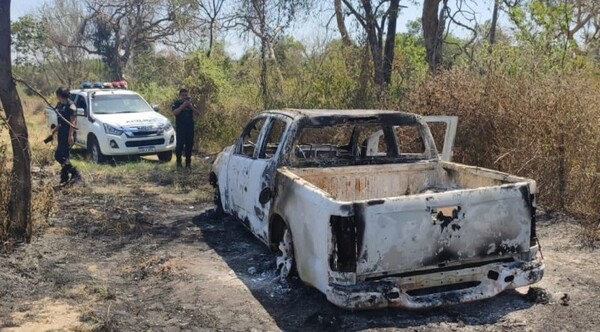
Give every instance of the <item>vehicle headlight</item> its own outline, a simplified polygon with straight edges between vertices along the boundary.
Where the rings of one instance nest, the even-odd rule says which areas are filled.
[[[167,123],[162,124],[160,128],[164,131],[168,131],[173,128],[170,122],[165,122]]]
[[[123,130],[119,128],[117,128],[107,124],[104,124],[104,128],[106,133],[109,134],[119,136],[123,133]]]

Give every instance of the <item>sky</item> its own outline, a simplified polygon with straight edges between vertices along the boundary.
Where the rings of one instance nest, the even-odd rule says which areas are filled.
[[[34,12],[37,8],[41,7],[45,0],[11,0],[11,20],[14,20],[21,16]]]
[[[288,33],[298,40],[309,46],[314,45],[319,45],[334,38],[339,38],[335,19],[331,19],[333,14],[331,10],[324,9],[322,10],[317,10],[306,20],[295,24]],[[11,0],[11,20],[15,20],[24,15],[36,12],[47,0]],[[252,47],[252,43],[240,38],[237,33],[227,35],[226,41],[226,49],[235,59],[242,55],[247,48]],[[417,1],[418,5],[408,5],[408,8],[402,9],[398,19],[397,25],[400,33],[406,31],[406,23],[420,18],[422,1]],[[493,0],[479,1],[471,0],[466,2],[471,5],[473,10],[477,12],[477,21],[482,24],[491,17],[492,4]],[[466,36],[466,32],[455,28],[450,32],[459,36]],[[410,1],[402,0],[401,4]],[[329,20],[329,27],[326,26]]]

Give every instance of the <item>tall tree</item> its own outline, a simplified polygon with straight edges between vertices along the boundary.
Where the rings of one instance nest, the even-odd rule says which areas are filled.
[[[391,84],[391,77],[394,58],[395,54],[394,54],[396,38],[396,26],[398,17],[399,7],[399,0],[391,0],[390,5],[388,11],[389,16],[388,21],[388,26],[384,49],[384,65],[383,63],[384,80],[387,84]]]
[[[422,20],[423,36],[426,49],[426,59],[431,73],[436,73],[439,64],[441,63],[443,47],[443,36],[445,28],[445,19],[448,8],[447,4],[449,0],[424,0],[422,15]],[[442,8],[440,11],[440,4],[442,4]]]
[[[312,5],[312,1],[300,0],[242,0],[235,16],[235,26],[241,28],[242,32],[252,35],[257,38],[260,44],[261,63],[260,78],[260,86],[264,107],[268,109],[274,106],[273,94],[269,82],[269,67],[274,73],[276,82],[274,88],[276,93],[281,92],[283,79],[274,49],[275,40],[289,27],[291,23],[301,15],[308,12]]]
[[[122,79],[125,70],[136,53],[146,51],[156,43],[171,44],[186,43],[175,38],[181,31],[186,30],[194,31],[200,28],[194,18],[194,12],[198,10],[198,5],[193,1],[181,0],[88,0],[84,15],[84,19],[79,32],[80,39],[78,44],[69,46],[83,49],[90,54],[101,56],[111,71],[111,75],[114,80]]]
[[[42,8],[41,15],[41,19],[43,26],[43,33],[46,38],[46,48],[50,50],[45,55],[44,62],[49,64],[48,69],[63,85],[72,86],[76,83],[86,79],[86,75],[84,72],[84,61],[87,53],[82,49],[66,46],[79,43],[82,39],[78,34],[78,29],[83,23],[84,19],[81,15],[84,9],[79,0],[55,0],[52,6],[46,5]]]
[[[337,26],[341,36],[343,44],[348,47],[353,45],[346,26],[345,21],[345,14],[342,7],[341,0],[334,0],[334,7],[336,19]]]
[[[371,0],[361,0],[359,4],[355,4],[352,0],[342,0],[348,10],[356,19],[365,32],[370,52],[373,65],[373,81],[375,85],[378,100],[380,100],[387,85],[391,83],[391,77],[395,46],[396,26],[399,9],[400,9],[399,0],[380,0],[374,5]]]
[[[217,26],[218,20],[223,8],[225,0],[197,0],[198,5],[201,10],[201,14],[206,17],[205,18],[208,24],[209,42],[207,54],[207,57],[210,57],[214,44],[215,35],[218,27]]]
[[[490,24],[489,41],[490,45],[492,45],[496,43],[496,34],[498,17],[499,13],[499,9],[501,0],[492,0],[494,1],[494,5],[492,15],[491,26]]]
[[[31,176],[31,153],[28,138],[28,133],[21,103],[12,74],[11,43],[10,0],[0,1],[0,98],[6,117],[6,122],[9,128],[9,132],[13,154],[13,161],[9,200],[7,209],[8,213],[8,220],[3,226],[4,232],[0,232],[1,237],[7,236],[12,239],[30,241],[32,229],[31,212],[31,191],[32,187]]]

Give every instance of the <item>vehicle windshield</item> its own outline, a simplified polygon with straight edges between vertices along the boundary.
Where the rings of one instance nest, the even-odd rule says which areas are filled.
[[[291,157],[292,164],[302,167],[373,164],[400,163],[418,162],[429,159],[430,155],[427,151],[421,127],[418,123],[397,125],[374,123],[346,123],[323,127],[307,127],[303,129],[294,145],[294,151]]]
[[[129,94],[110,94],[108,95],[94,95],[92,98],[92,111],[96,114],[106,114],[129,113],[137,113],[154,111],[139,95]]]

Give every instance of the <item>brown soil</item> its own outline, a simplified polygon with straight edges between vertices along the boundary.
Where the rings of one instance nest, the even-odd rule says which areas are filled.
[[[600,331],[600,269],[598,252],[581,246],[581,228],[576,221],[563,217],[541,216],[538,228],[546,264],[545,278],[535,287],[506,292],[490,300],[423,311],[389,310],[354,312],[341,310],[328,303],[322,294],[294,279],[284,285],[275,276],[273,254],[236,221],[230,218],[216,218],[210,202],[211,193],[206,174],[210,160],[198,161],[190,182],[183,174],[176,174],[171,165],[157,165],[155,171],[142,175],[130,172],[118,177],[87,173],[87,185],[63,189],[56,194],[58,213],[29,245],[14,247],[12,253],[0,255],[0,331],[270,331],[275,330],[298,331],[408,330],[415,331]]]

